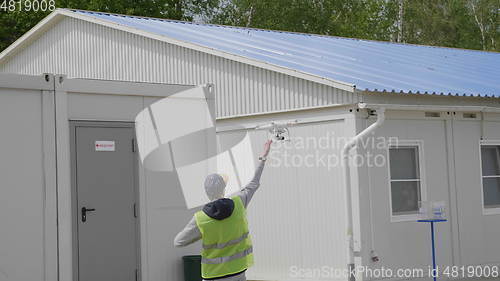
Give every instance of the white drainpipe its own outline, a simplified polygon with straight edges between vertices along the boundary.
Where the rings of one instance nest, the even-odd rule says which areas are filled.
[[[355,254],[354,250],[353,226],[352,205],[351,182],[349,162],[349,153],[351,149],[355,147],[358,142],[362,140],[368,135],[374,131],[384,123],[385,119],[385,108],[376,108],[377,118],[376,122],[371,125],[361,132],[352,138],[343,148],[341,153],[342,157],[342,164],[344,168],[344,178],[346,209],[347,218],[346,221],[346,227],[348,242],[348,268],[351,269],[354,267],[354,258]],[[354,276],[352,276],[348,279],[354,280]]]

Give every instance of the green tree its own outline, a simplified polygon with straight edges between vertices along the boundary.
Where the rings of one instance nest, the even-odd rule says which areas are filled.
[[[212,22],[216,23],[259,28],[330,35],[348,37],[451,47],[499,51],[500,29],[499,22],[500,0],[232,0],[225,3],[220,9],[219,13],[212,18]]]
[[[0,11],[0,50],[3,50],[38,22],[49,13],[38,12],[30,13],[25,13],[16,11],[14,12],[10,12]]]
[[[403,24],[403,36],[404,42],[431,45],[486,50],[494,50],[498,51],[500,46],[497,45],[500,30],[498,12],[500,8],[500,0],[412,0],[410,1],[405,1]]]
[[[385,40],[389,40],[392,32],[388,32],[393,26],[392,14],[394,10],[387,8],[393,4],[383,0],[352,0],[348,1],[328,0],[234,0],[221,7],[221,12],[212,19],[214,23],[289,31],[341,36]]]
[[[499,15],[500,9],[500,0],[469,0],[468,3],[469,13],[474,20],[476,27],[480,32],[481,40],[481,45],[483,50],[499,50],[500,48],[498,44],[500,37],[500,19]]]

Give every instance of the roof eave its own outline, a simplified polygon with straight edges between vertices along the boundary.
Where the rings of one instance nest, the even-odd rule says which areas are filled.
[[[424,96],[447,97],[452,97],[450,98],[457,97],[468,98],[491,99],[499,99],[500,97],[499,95],[489,94],[470,94],[448,93],[439,92],[415,91],[405,91],[383,90],[373,89],[375,90],[366,89],[364,90],[356,89],[356,92],[360,94],[393,94],[411,96]]]
[[[387,110],[397,110],[420,111],[444,111],[467,112],[475,112],[496,113],[500,113],[500,108],[496,107],[489,106],[485,106],[453,105],[419,105],[397,104],[387,104],[367,103],[358,103],[358,108],[363,109],[370,109],[383,108]]]

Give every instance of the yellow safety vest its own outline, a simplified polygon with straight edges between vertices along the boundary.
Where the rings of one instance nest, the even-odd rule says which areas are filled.
[[[201,210],[195,214],[196,223],[202,235],[203,248],[201,254],[202,258],[201,263],[202,278],[216,278],[241,272],[253,265],[252,243],[249,235],[248,224],[246,216],[246,211],[242,201],[238,195],[232,198],[234,205],[233,213],[227,218],[220,220],[213,219],[207,215]]]

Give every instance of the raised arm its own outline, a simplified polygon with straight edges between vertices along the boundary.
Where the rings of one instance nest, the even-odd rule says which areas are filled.
[[[243,189],[233,195],[240,196],[245,207],[247,207],[257,189],[259,188],[261,175],[265,165],[266,158],[269,153],[272,144],[272,140],[268,140],[264,146],[264,151],[259,159],[259,164],[256,169],[254,175],[252,179]]]

